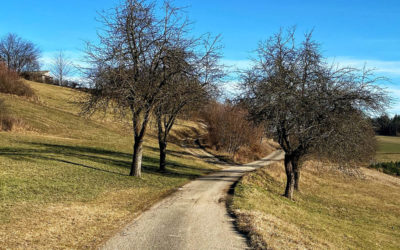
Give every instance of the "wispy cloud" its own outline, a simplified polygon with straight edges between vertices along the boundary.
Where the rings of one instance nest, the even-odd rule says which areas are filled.
[[[224,59],[220,61],[223,65],[227,67],[226,70],[228,71],[228,75],[225,80],[220,86],[221,90],[223,93],[222,98],[232,98],[236,96],[241,92],[239,84],[240,80],[239,73],[242,70],[246,70],[251,68],[253,64],[254,63],[250,60],[245,60],[247,59],[240,60]]]
[[[366,66],[367,68],[374,69],[376,73],[380,75],[389,77],[392,81],[384,83],[381,86],[386,89],[388,93],[392,98],[393,102],[391,106],[388,110],[388,113],[392,115],[396,114],[400,114],[400,61],[390,61],[366,59],[363,59],[351,57],[337,57],[333,58],[328,58],[328,62],[337,64],[340,66],[348,66],[360,68]],[[237,72],[235,72],[230,74],[229,80],[222,84],[222,89],[227,97],[231,97],[236,95],[240,92],[239,81]],[[233,71],[238,70],[250,69],[253,64],[252,60],[228,60],[226,59],[221,62],[227,66]]]
[[[73,81],[80,82],[84,82],[84,77],[82,76],[82,72],[78,69],[83,67],[87,64],[83,62],[82,57],[83,56],[82,52],[76,51],[63,51],[64,54],[66,58],[72,62],[72,69],[66,79]],[[43,53],[41,58],[40,59],[41,68],[44,70],[51,70],[53,66],[55,58],[58,55],[59,51],[48,51]]]
[[[41,62],[43,68],[46,69],[52,68],[51,67],[54,62],[54,58],[58,55],[59,51],[48,51],[43,53],[41,58],[40,59],[40,64]],[[64,54],[66,58],[67,58],[75,65],[80,65],[84,64],[82,59],[83,55],[82,52],[76,51],[63,51]]]
[[[351,57],[338,57],[334,58],[328,58],[328,62],[334,63],[340,66],[347,66],[359,68],[365,67],[369,69],[373,69],[377,75],[378,75],[390,78],[388,82],[383,82],[379,83],[387,92],[392,99],[392,102],[390,106],[387,111],[391,115],[400,114],[400,61],[392,61],[369,59],[363,59]]]
[[[328,58],[328,62],[338,64],[341,66],[350,66],[354,67],[361,68],[365,66],[368,68],[374,69],[377,73],[384,73],[388,74],[392,76],[396,76],[400,77],[400,61],[391,61],[368,59],[364,59],[349,57],[345,57],[332,57]],[[233,70],[240,69],[238,70],[249,69],[254,63],[250,60],[235,60],[225,59],[221,62],[228,67]]]
[[[328,61],[331,62],[339,64],[341,66],[349,66],[361,68],[365,66],[368,68],[371,68],[375,70],[375,72],[379,73],[386,74],[389,76],[393,76],[400,77],[400,61],[388,61],[380,60],[366,59],[362,59],[350,57],[337,57],[333,58],[328,58]]]
[[[238,60],[225,59],[221,60],[222,64],[228,67],[232,70],[243,70],[251,68],[251,67],[253,64],[254,63],[250,60],[245,59],[243,60]]]

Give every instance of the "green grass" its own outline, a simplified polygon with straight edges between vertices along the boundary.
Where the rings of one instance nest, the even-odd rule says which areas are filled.
[[[159,173],[158,168],[158,153],[157,142],[151,129],[145,141],[142,179],[128,176],[131,159],[132,145],[132,136],[126,124],[111,121],[108,116],[106,121],[98,119],[87,119],[79,116],[79,108],[74,102],[83,94],[74,90],[43,84],[28,82],[39,97],[39,102],[9,95],[0,95],[10,109],[10,113],[23,121],[23,128],[13,132],[0,132],[0,230],[0,246],[7,248],[83,248],[96,246],[155,202],[190,180],[210,172],[214,167],[186,153],[185,149],[175,144],[169,144],[167,173]]]
[[[376,158],[377,162],[383,162],[400,161],[400,137],[390,136],[377,136],[378,146],[378,148]]]
[[[238,216],[238,225],[243,231],[248,232],[254,245],[263,247],[293,249],[305,248],[320,249],[332,248],[337,249],[400,249],[400,182],[398,178],[392,177],[373,170],[364,169],[367,179],[358,179],[331,172],[318,172],[313,168],[306,168],[303,172],[301,182],[301,192],[295,192],[295,201],[291,201],[282,196],[284,190],[285,176],[282,164],[276,164],[250,174],[243,178],[236,188],[232,208]]]
[[[394,163],[400,162],[400,137],[392,136],[377,136],[378,146],[376,157],[376,163],[370,165],[369,167],[378,170],[387,174],[395,175],[399,176],[400,170],[399,165]]]

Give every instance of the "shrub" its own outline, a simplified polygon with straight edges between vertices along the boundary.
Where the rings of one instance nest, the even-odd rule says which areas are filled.
[[[3,100],[0,100],[0,131],[12,131],[16,124],[17,125],[21,123],[20,120],[17,119],[8,114],[8,111],[6,105],[5,105]]]
[[[9,116],[0,116],[0,131],[9,131],[13,130],[14,126],[17,122],[18,121],[14,118]]]
[[[248,113],[247,110],[241,107],[230,104],[222,104],[217,102],[213,102],[208,105],[200,112],[200,116],[207,126],[207,136],[206,141],[209,147],[220,152],[227,152],[235,163],[244,163],[262,158],[263,157],[270,152],[273,151],[273,147],[263,139],[263,127],[255,125],[251,122],[247,120]]]
[[[2,93],[11,94],[28,97],[30,98],[35,96],[34,91],[26,84],[21,81],[17,73],[8,69],[6,65],[4,63],[0,63],[0,92]]]
[[[202,116],[207,125],[208,135],[208,143],[217,150],[224,150],[234,155],[242,146],[250,146],[261,141],[263,133],[263,130],[259,127],[254,126],[251,122],[247,120],[247,112],[245,109],[229,104],[223,104],[215,102],[208,105],[203,111]]]
[[[383,172],[387,174],[398,176],[400,176],[400,163],[399,161],[397,162],[386,162],[378,163],[370,165],[370,168],[373,168]]]

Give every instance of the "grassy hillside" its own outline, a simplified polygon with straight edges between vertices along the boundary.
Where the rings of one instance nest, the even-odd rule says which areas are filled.
[[[1,94],[12,115],[22,120],[22,125],[13,132],[0,132],[0,224],[0,248],[84,248],[96,246],[144,210],[191,179],[209,172],[215,167],[192,156],[183,148],[176,144],[169,144],[167,174],[158,173],[158,151],[156,139],[151,131],[145,142],[143,169],[143,175],[141,179],[128,176],[132,149],[132,134],[125,124],[101,118],[86,119],[78,115],[79,107],[74,103],[84,94],[75,90],[44,84],[28,82],[39,97],[39,101],[32,101],[19,97]],[[195,131],[197,124],[189,122],[181,123],[175,130]]]
[[[249,174],[244,177],[236,187],[232,208],[238,217],[238,225],[240,229],[250,234],[252,244],[257,248],[289,249],[400,249],[400,179],[369,169],[362,169],[365,179],[357,179],[320,167],[321,172],[317,171],[315,167],[306,167],[303,172],[301,182],[301,192],[295,192],[295,201],[291,201],[282,196],[284,190],[285,180],[284,168],[281,162]]]

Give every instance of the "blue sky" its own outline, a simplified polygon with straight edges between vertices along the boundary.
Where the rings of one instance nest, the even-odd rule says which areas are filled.
[[[209,32],[222,35],[224,47],[224,62],[229,65],[244,67],[249,63],[249,57],[259,41],[266,39],[281,28],[296,25],[299,35],[314,28],[314,39],[321,43],[324,56],[337,62],[362,67],[366,62],[368,67],[376,68],[378,73],[389,77],[392,81],[385,85],[396,100],[400,100],[400,1],[390,0],[346,0],[326,1],[288,0],[284,1],[260,0],[239,1],[235,0],[199,0],[195,1],[183,0],[174,0],[175,4],[179,6],[188,6],[187,11],[190,18],[194,22],[193,32],[198,34]],[[102,26],[95,21],[97,11],[110,8],[116,4],[119,0],[70,0],[66,1],[58,0],[15,0],[3,2],[0,11],[0,37],[9,32],[13,32],[38,44],[43,52],[44,67],[57,50],[62,50],[75,60],[79,60],[85,40],[96,41],[96,29]],[[390,113],[400,113],[400,103],[396,102],[390,109]]]

